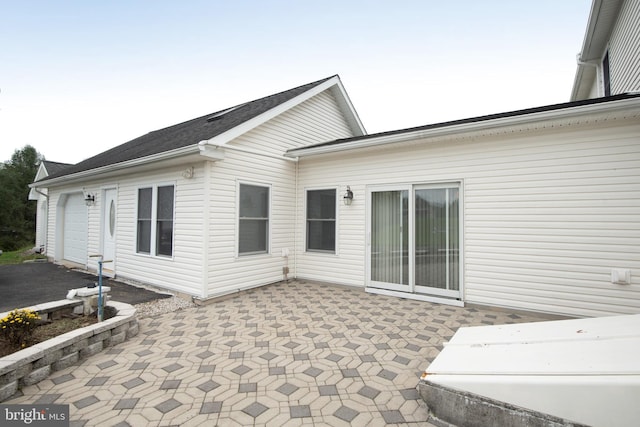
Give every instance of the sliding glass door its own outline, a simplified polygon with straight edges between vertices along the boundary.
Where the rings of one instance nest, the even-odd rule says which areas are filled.
[[[377,288],[458,299],[461,297],[460,286],[460,242],[461,238],[460,215],[460,187],[458,183],[431,185],[409,185],[369,189],[369,276],[368,285]]]
[[[414,212],[415,216],[415,291],[421,293],[427,293],[453,297],[457,297],[460,289],[459,274],[459,188],[424,188],[416,187],[415,192]]]
[[[371,256],[370,260],[371,274],[371,281],[389,289],[408,291],[409,281],[409,205],[408,190],[391,190],[389,191],[376,191],[371,193]]]

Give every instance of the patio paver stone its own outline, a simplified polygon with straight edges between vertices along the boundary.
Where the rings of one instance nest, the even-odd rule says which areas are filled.
[[[70,404],[70,426],[120,425],[327,425],[396,425],[429,426],[427,408],[415,389],[420,375],[460,326],[515,323],[548,320],[543,317],[481,308],[461,308],[367,293],[360,289],[299,281],[292,281],[253,289],[210,304],[139,320],[140,335],[57,373],[55,377],[24,389],[20,395],[3,403]]]

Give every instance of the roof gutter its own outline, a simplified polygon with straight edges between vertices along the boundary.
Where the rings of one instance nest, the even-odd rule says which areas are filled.
[[[570,101],[574,101],[584,99],[586,99],[586,96],[579,96],[582,89],[585,70],[588,67],[592,69],[596,72],[599,65],[597,61],[593,60],[589,61],[583,61],[579,52],[576,57],[577,68],[571,93],[570,97]]]
[[[97,168],[94,168],[67,175],[60,176],[55,178],[39,181],[29,184],[29,188],[38,188],[54,186],[57,184],[65,184],[87,179],[88,178],[94,179],[98,176],[138,166],[160,161],[173,159],[191,154],[198,154],[199,150],[197,145],[190,145],[185,147],[140,158],[130,160]]]
[[[593,0],[591,7],[584,37],[581,49],[577,56],[577,67],[572,88],[570,100],[572,101],[584,99],[588,96],[580,93],[583,89],[582,86],[591,84],[591,80],[583,81],[583,79],[592,77],[589,74],[585,75],[585,67],[597,67],[603,54],[619,13],[623,0]]]
[[[559,110],[552,110],[507,117],[498,118],[426,129],[410,130],[390,135],[373,136],[337,144],[321,145],[290,150],[284,155],[292,157],[301,157],[332,153],[364,148],[381,146],[394,143],[453,135],[458,135],[471,132],[487,130],[510,126],[515,126],[555,119],[564,119],[602,112],[612,112],[624,110],[634,107],[640,107],[640,98],[632,98],[615,101],[572,107]]]
[[[215,137],[210,140],[204,140],[199,142],[198,146],[201,153],[208,153],[212,151],[208,148],[213,148],[216,153],[219,149],[223,153],[228,150],[251,154],[266,157],[280,160],[284,160],[292,162],[296,162],[298,161],[297,157],[285,156],[280,155],[276,155],[255,150],[243,147],[234,146],[219,142],[214,141]],[[225,157],[222,154],[221,159]]]

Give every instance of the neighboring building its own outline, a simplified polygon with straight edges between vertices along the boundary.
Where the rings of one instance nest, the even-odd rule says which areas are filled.
[[[33,189],[48,189],[48,258],[96,269],[96,260],[88,256],[99,253],[111,260],[107,273],[152,284],[205,299],[282,280],[287,267],[291,277],[358,286],[373,292],[457,305],[470,303],[577,316],[597,316],[640,312],[640,94],[623,94],[638,90],[638,25],[627,25],[638,16],[638,0],[618,2],[594,2],[582,53],[583,62],[596,44],[609,47],[611,96],[596,97],[598,84],[589,81],[589,66],[579,65],[572,102],[381,133],[367,136],[337,76],[332,77],[148,134],[33,183]],[[631,46],[614,40],[636,40]]]
[[[571,101],[600,97],[632,92],[640,92],[640,24],[640,0],[593,0],[589,20],[581,51],[578,55],[578,66],[571,95]]]

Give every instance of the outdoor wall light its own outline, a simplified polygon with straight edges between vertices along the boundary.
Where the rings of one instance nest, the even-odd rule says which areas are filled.
[[[88,193],[87,193],[85,197],[85,202],[87,206],[90,206],[94,204],[95,202],[95,195]]]
[[[350,188],[350,186],[347,186],[347,189],[343,197],[344,204],[347,206],[351,205],[354,197],[353,193]]]

